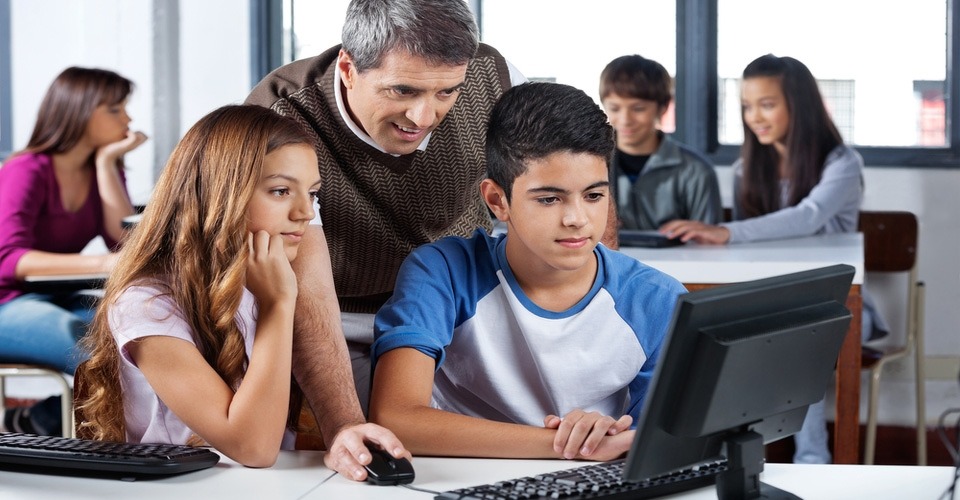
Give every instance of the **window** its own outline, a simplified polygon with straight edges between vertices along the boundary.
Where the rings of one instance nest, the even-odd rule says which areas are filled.
[[[914,81],[914,91],[917,107],[916,113],[918,117],[917,130],[917,144],[924,146],[945,146],[946,130],[946,113],[945,86],[943,81]]]
[[[764,53],[794,57],[806,65],[821,84],[821,90],[837,124],[850,119],[839,127],[846,142],[858,146],[892,146],[923,147],[919,140],[919,108],[916,104],[914,82],[920,80],[939,82],[942,97],[946,73],[946,2],[942,0],[916,0],[901,8],[867,9],[860,0],[807,0],[803,2],[779,3],[774,12],[766,0],[718,0],[718,26],[717,33],[718,73],[720,78],[738,77],[745,65]],[[842,86],[824,84],[831,82],[848,82]],[[945,138],[940,138],[939,143],[946,144]],[[847,86],[851,95],[844,95]]]
[[[526,77],[575,85],[597,99],[598,75],[607,62],[620,55],[637,53],[661,62],[676,79],[676,105],[664,120],[664,129],[674,131],[679,139],[711,156],[717,165],[729,164],[736,158],[742,135],[739,108],[739,78],[744,65],[765,52],[795,57],[808,66],[820,83],[825,100],[845,140],[858,148],[868,165],[925,166],[960,166],[960,126],[960,86],[953,72],[960,67],[960,13],[951,0],[920,0],[881,9],[859,0],[812,0],[772,3],[765,0],[678,0],[671,2],[624,0],[469,0],[470,7],[477,13],[483,41],[499,49]],[[348,0],[263,0],[285,4],[284,35],[291,59],[311,56],[336,43]]]
[[[628,0],[524,0],[483,0],[481,12],[482,41],[496,48],[529,79],[556,81],[579,88],[599,102],[598,88],[600,74],[608,62],[622,55],[637,54],[660,62],[672,76],[676,74],[676,3]],[[671,125],[674,119],[670,115],[663,125]]]
[[[857,147],[868,165],[957,165],[960,139],[948,124],[958,116],[958,102],[949,110],[947,95],[956,95],[956,84],[948,76],[958,64],[957,50],[947,51],[949,46],[957,47],[957,41],[948,39],[948,33],[956,33],[957,17],[945,0],[919,0],[887,9],[874,9],[857,0],[809,0],[802,2],[778,2],[775,9],[765,0],[713,0],[716,4],[716,46],[704,45],[705,51],[715,51],[718,83],[717,141],[711,144],[709,139],[695,145],[723,159],[732,160],[742,139],[737,92],[741,70],[753,59],[766,53],[794,57],[806,64],[818,81],[827,106],[845,141]]]
[[[287,0],[291,20],[290,24],[285,24],[285,30],[292,30],[291,45],[287,50],[293,55],[292,60],[315,56],[327,49],[340,43],[342,26],[349,0],[323,0],[322,2],[314,0]]]
[[[844,141],[854,142],[854,119],[855,85],[853,80],[818,80],[819,87],[827,108]],[[720,78],[718,104],[719,108],[718,121],[719,140],[721,144],[740,145],[743,140],[743,129],[740,111],[739,78]]]

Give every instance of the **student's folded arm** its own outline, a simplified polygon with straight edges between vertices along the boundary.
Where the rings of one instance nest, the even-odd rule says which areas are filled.
[[[284,340],[271,329],[291,327],[279,315],[261,312],[257,336],[247,371],[242,382],[235,393],[206,361],[197,349],[182,339],[164,336],[150,336],[125,344],[128,352],[164,404],[204,441],[237,462],[252,467],[267,467],[275,462],[283,435],[289,391],[289,369],[282,357],[289,359],[289,347],[283,346]]]
[[[83,274],[98,274],[110,272],[117,259],[117,254],[113,253],[99,254],[86,254],[74,253],[66,254],[47,252],[36,250],[27,250],[21,254],[15,265],[15,278],[22,280],[30,276],[45,276]]]
[[[852,197],[859,197],[862,193],[862,169],[852,160],[832,163],[827,165],[818,184],[813,187],[809,194],[796,205],[784,208],[765,215],[724,224],[730,231],[730,243],[753,241],[781,239],[814,235],[839,213]]]
[[[392,430],[414,455],[520,458],[559,458],[552,445],[555,430],[538,427],[498,422],[448,412],[430,407],[436,360],[414,348],[398,348],[382,354],[375,369],[370,408],[370,420]]]

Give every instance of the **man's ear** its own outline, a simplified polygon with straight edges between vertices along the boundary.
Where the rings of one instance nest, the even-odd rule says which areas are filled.
[[[350,55],[345,50],[341,49],[338,55],[337,69],[341,74],[341,83],[348,89],[352,89],[355,83],[355,79],[357,74],[356,68]]]
[[[498,220],[505,222],[509,219],[509,203],[503,189],[493,180],[486,178],[481,181],[480,188],[481,196],[486,204]]]

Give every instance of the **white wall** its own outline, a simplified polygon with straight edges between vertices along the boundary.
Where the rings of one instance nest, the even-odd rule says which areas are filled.
[[[250,77],[249,2],[245,0],[180,1],[180,36],[181,40],[180,67],[180,101],[181,135],[200,118],[221,105],[242,103],[252,88]]]
[[[249,91],[249,5],[247,0],[212,0],[181,2],[166,0],[11,0],[13,148],[18,149],[26,143],[43,93],[56,74],[69,65],[96,66],[114,70],[136,81],[137,89],[129,105],[135,126],[151,136],[159,103],[154,101],[154,84],[166,76],[154,74],[154,9],[177,4],[179,8],[179,135],[205,113],[221,105],[241,102]],[[932,391],[928,398],[956,401],[956,378],[960,368],[960,223],[956,215],[960,212],[960,169],[867,168],[865,209],[910,210],[920,217],[920,276],[927,284],[926,327],[929,378],[950,382],[944,392]],[[146,203],[154,181],[153,140],[128,156],[130,190],[135,202]],[[882,305],[900,306],[904,300],[898,284],[873,281],[877,288],[871,288]],[[726,199],[730,199],[730,168],[718,167]],[[909,371],[898,365],[891,369],[893,378],[909,378]],[[890,321],[899,322],[901,318],[890,313]]]
[[[220,105],[241,102],[251,88],[249,73],[249,4],[247,0],[205,0],[201,2],[179,2],[174,0],[11,0],[12,146],[14,150],[22,148],[29,138],[38,108],[46,89],[59,72],[70,66],[99,67],[115,71],[135,82],[136,88],[127,107],[133,119],[131,126],[154,138],[127,156],[129,190],[135,204],[147,203],[155,180],[156,158],[164,159],[170,151],[154,151],[157,143],[173,144],[201,116]],[[167,104],[155,94],[155,84],[170,76],[155,73],[154,47],[157,37],[154,27],[154,10],[179,6],[179,78],[173,87],[179,89],[179,135],[167,141],[157,141],[155,135],[157,111]]]

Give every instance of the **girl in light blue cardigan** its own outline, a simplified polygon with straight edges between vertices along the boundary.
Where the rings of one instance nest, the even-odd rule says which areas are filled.
[[[742,115],[745,139],[740,158],[733,164],[735,180],[732,221],[714,225],[688,220],[675,220],[663,225],[660,230],[672,237],[704,244],[722,244],[801,237],[813,235],[856,231],[863,194],[863,160],[855,150],[845,145],[825,106],[815,79],[807,67],[796,59],[767,54],[758,58],[745,67],[741,84]],[[810,407],[802,429],[796,436],[795,463],[828,463],[832,460],[828,448],[823,401]],[[885,323],[876,313],[868,296],[864,292],[864,326],[869,330],[887,331]]]

